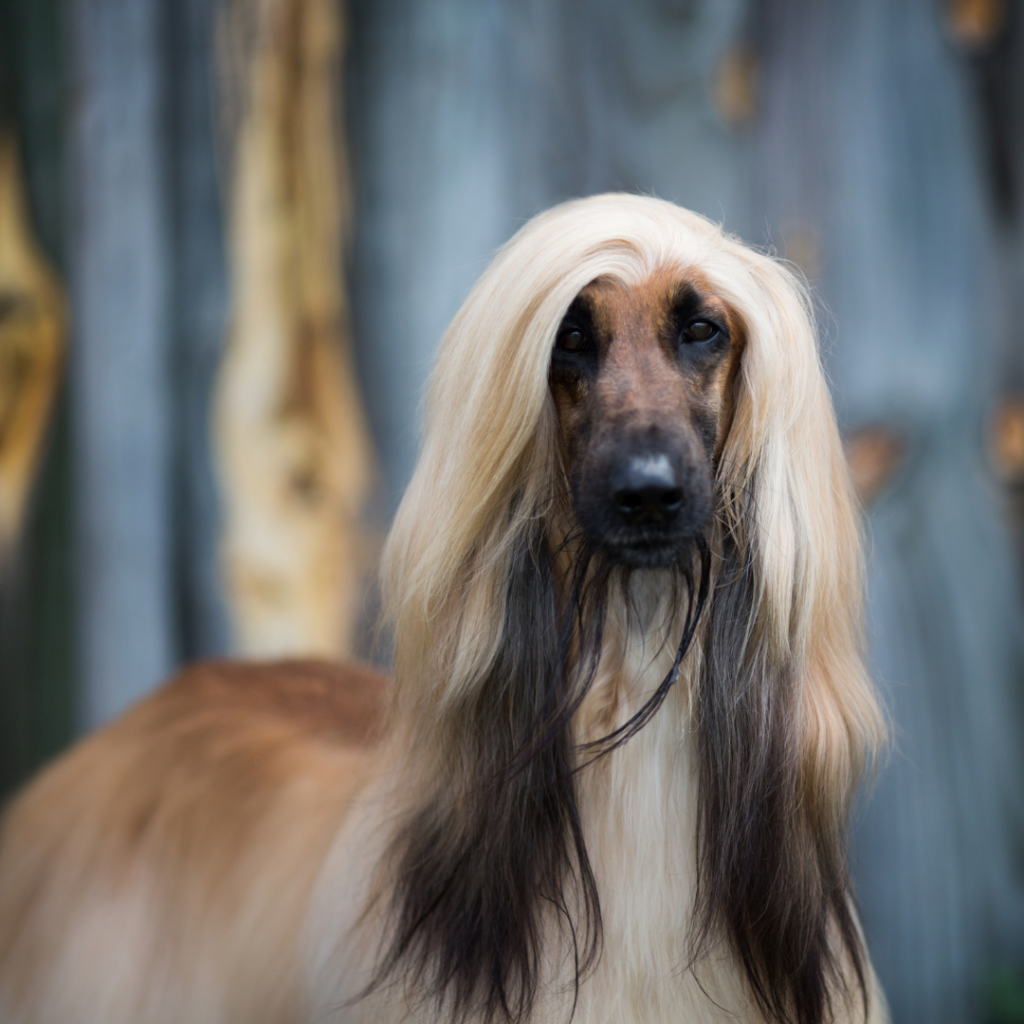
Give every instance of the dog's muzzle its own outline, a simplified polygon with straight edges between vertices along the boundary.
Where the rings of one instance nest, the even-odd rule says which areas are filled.
[[[574,496],[578,521],[589,538],[625,564],[635,567],[658,567],[674,563],[706,529],[711,510],[711,473],[702,460],[691,457],[683,444],[641,444],[621,443],[607,447],[584,468],[574,488]]]

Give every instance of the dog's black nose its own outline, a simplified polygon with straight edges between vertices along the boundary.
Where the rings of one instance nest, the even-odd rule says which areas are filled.
[[[652,524],[667,525],[676,518],[683,504],[683,494],[676,471],[667,455],[662,453],[627,458],[613,471],[609,481],[612,504],[629,524]]]

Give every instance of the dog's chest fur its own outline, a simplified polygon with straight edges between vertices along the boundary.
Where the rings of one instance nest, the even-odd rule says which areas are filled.
[[[588,770],[581,782],[581,799],[588,844],[600,892],[605,944],[598,967],[581,989],[576,1019],[592,1024],[621,1021],[657,1024],[665,1022],[749,1019],[750,1008],[745,988],[729,954],[688,969],[687,942],[694,895],[697,805],[695,739],[689,714],[686,681],[682,679],[652,722],[626,745]],[[626,696],[626,714],[655,689],[669,668],[674,651],[669,644],[655,659],[642,649],[630,650],[625,659],[626,681],[618,680]],[[568,1014],[553,1014],[550,1020],[566,1021]]]
[[[626,745],[580,773],[580,802],[587,842],[600,893],[604,941],[598,965],[583,981],[573,1014],[573,952],[565,932],[553,929],[547,949],[548,965],[532,1020],[550,1024],[607,1024],[658,1024],[758,1019],[731,955],[706,958],[693,970],[687,970],[687,939],[694,893],[696,798],[695,761],[684,679],[680,682],[652,722]],[[366,816],[340,837],[323,876],[312,919],[311,946],[315,1019],[350,1022],[434,1021],[434,1014],[414,1009],[392,989],[336,1010],[359,990],[352,980],[367,975],[376,940],[358,928],[346,939],[344,933],[358,915],[359,887],[352,880],[366,876],[384,842],[383,830],[374,833],[374,799],[368,799]],[[669,645],[652,657],[650,645],[626,652],[622,672],[598,680],[589,699],[598,718],[626,719],[665,676],[674,652]]]

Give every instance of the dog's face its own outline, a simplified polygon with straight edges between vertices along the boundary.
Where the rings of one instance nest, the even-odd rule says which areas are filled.
[[[732,419],[734,382],[744,341],[738,319],[698,276],[665,272],[633,287],[598,279],[578,294],[559,328],[551,358],[550,387],[557,412],[561,447],[571,486],[574,514],[587,537],[621,563],[635,568],[672,565],[706,529],[713,511],[713,474]]]

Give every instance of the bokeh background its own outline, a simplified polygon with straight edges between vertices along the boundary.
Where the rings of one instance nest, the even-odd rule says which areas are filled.
[[[823,354],[870,533],[870,658],[894,721],[895,749],[857,813],[854,855],[862,919],[897,1023],[1024,1022],[1024,617],[1024,7],[1016,0],[234,0],[0,0],[0,789],[6,793],[83,731],[100,725],[188,659],[229,654],[263,657],[300,652],[387,658],[372,648],[375,554],[416,458],[421,390],[438,338],[491,253],[531,215],[562,199],[621,188],[675,199],[798,265],[818,293]]]

